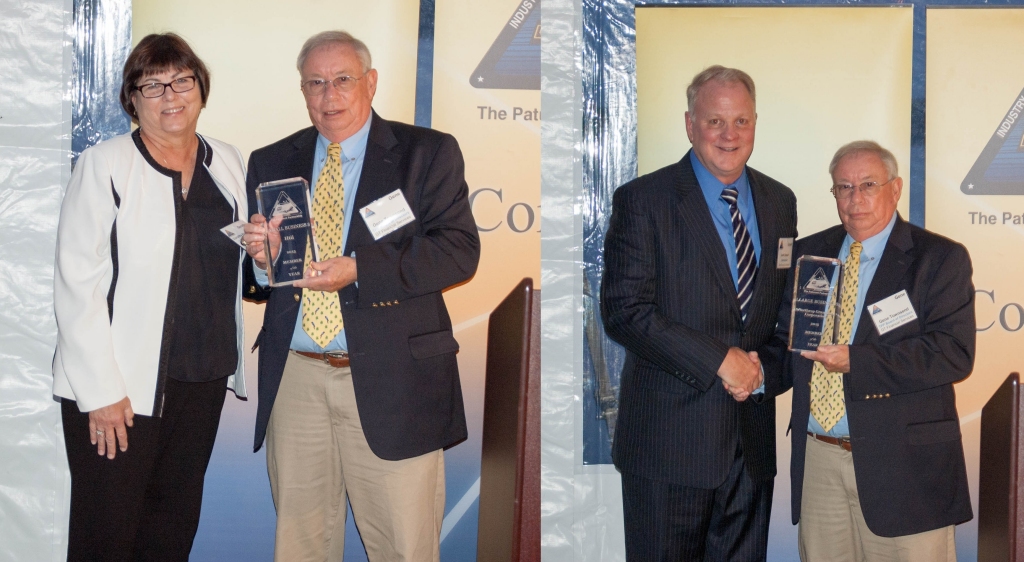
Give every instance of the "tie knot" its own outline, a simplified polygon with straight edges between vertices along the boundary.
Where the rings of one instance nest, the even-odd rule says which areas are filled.
[[[731,205],[735,205],[737,201],[738,197],[738,191],[733,186],[729,186],[722,190],[721,198]]]
[[[331,142],[328,147],[328,158],[336,158],[340,160],[341,148],[339,143],[335,143]]]
[[[863,247],[861,242],[856,241],[851,244],[850,249],[850,255],[858,258],[861,254]]]

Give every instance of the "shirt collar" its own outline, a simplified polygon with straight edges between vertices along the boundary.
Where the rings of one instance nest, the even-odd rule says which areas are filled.
[[[710,172],[699,160],[696,156],[695,152],[691,150],[689,153],[690,160],[699,185],[707,200],[712,201],[721,197],[722,190],[729,186],[723,183]],[[739,178],[733,184],[739,193],[737,199],[739,205],[745,204],[750,198],[750,190],[745,166]]]
[[[350,161],[362,158],[365,153],[368,137],[368,135],[373,117],[372,112],[362,127],[355,133],[340,143],[342,155],[342,163],[346,163]],[[328,147],[331,141],[318,132],[317,142],[319,151],[326,156]]]
[[[872,260],[880,258],[896,222],[898,213],[894,212],[892,217],[886,227],[880,232],[862,242],[861,260]],[[843,246],[841,250],[841,255],[848,255],[850,246],[854,241],[848,233],[844,240]]]

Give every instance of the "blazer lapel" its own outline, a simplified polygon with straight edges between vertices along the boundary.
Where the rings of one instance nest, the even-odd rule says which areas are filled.
[[[349,256],[354,249],[374,242],[373,237],[358,211],[370,203],[403,186],[398,177],[398,165],[402,157],[401,152],[395,150],[398,142],[388,122],[373,112],[371,126],[368,136],[363,166],[359,183],[356,193],[352,216],[348,218],[350,224],[344,254]]]
[[[314,127],[309,127],[303,134],[296,138],[292,145],[294,151],[289,157],[285,158],[283,167],[287,173],[281,175],[285,177],[301,177],[311,184],[311,177],[318,133]]]
[[[710,269],[718,282],[726,293],[732,296],[731,302],[737,317],[740,313],[735,285],[732,278],[724,248],[704,197],[694,173],[688,152],[678,164],[676,188],[681,200],[677,206],[683,236],[694,241],[710,265]]]
[[[902,280],[913,260],[910,254],[913,244],[908,224],[900,217],[898,217],[888,240],[865,298],[859,321],[857,332],[854,337],[853,343],[858,344],[863,343],[873,334],[877,335],[869,311],[869,305],[892,295],[900,290]]]

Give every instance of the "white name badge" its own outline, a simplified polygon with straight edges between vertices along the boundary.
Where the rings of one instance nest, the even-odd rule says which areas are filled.
[[[905,290],[901,291],[874,304],[868,305],[868,311],[880,336],[884,334],[917,319],[916,313]]]
[[[396,189],[396,190],[362,208],[359,212],[375,240],[379,240],[386,235],[414,221],[415,217],[402,192]]]
[[[777,257],[776,261],[777,269],[789,269],[792,264],[792,259],[794,239],[791,237],[786,238],[779,238]]]

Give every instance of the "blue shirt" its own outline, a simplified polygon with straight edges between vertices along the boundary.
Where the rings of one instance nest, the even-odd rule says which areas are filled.
[[[363,166],[369,131],[372,119],[372,114],[362,128],[353,135],[341,142],[341,158],[344,186],[344,211],[346,219],[344,223],[342,247],[346,244],[351,223],[355,216],[354,204]],[[293,350],[313,352],[336,351],[347,351],[347,343],[344,328],[326,348],[319,347],[302,328],[302,305],[301,301],[290,346]],[[330,141],[322,135],[318,135],[315,152],[311,177],[310,193],[311,201],[315,193],[315,187],[327,158],[327,151]],[[254,265],[257,282],[264,286],[269,285],[266,271],[260,269]]]
[[[708,206],[712,218],[725,250],[735,288],[738,290],[738,272],[735,239],[733,235],[732,219],[729,204],[721,198],[722,192],[728,186],[719,180],[701,164],[692,150],[689,156],[697,179]],[[756,263],[760,264],[761,245],[755,208],[745,167],[739,178],[731,185],[738,191],[737,202],[738,209],[747,229],[754,247]]]
[[[867,293],[892,230],[898,214],[894,213],[887,226],[879,233],[863,241],[858,278],[858,292],[855,307],[851,336],[856,334]],[[835,437],[844,437],[849,436],[849,426],[848,415],[844,415],[829,432],[825,432],[813,415],[809,416],[808,431],[821,435],[827,435]],[[853,242],[852,236],[847,234],[837,258],[845,263],[850,251],[850,247]]]

